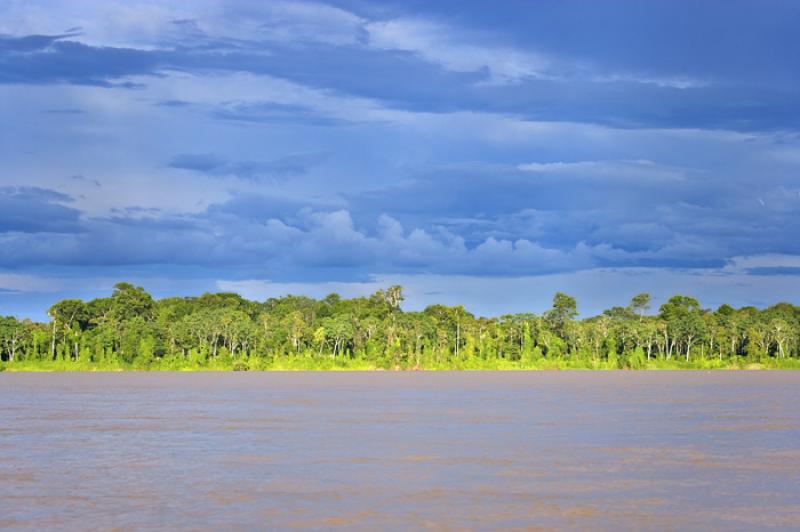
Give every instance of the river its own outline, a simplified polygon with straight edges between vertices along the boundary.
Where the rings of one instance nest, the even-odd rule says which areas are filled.
[[[122,373],[0,374],[0,528],[14,530],[163,530],[344,529],[349,530],[590,528],[707,529],[800,528],[800,372],[684,372],[522,372]]]

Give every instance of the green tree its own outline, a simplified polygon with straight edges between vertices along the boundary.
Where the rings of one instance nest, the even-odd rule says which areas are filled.
[[[564,340],[564,332],[566,323],[577,316],[577,303],[575,298],[566,294],[558,291],[554,296],[553,301],[552,308],[545,313],[546,319],[551,329]]]
[[[634,296],[631,300],[629,306],[632,311],[639,315],[640,319],[641,320],[646,312],[649,310],[651,302],[651,295],[648,293],[641,293]]]
[[[74,352],[77,358],[78,344],[77,340],[81,330],[81,325],[86,319],[86,315],[84,303],[78,299],[65,299],[51,306],[48,313],[52,320],[52,331],[51,354],[52,359],[56,359],[56,345],[58,337],[62,339],[63,347],[62,352],[69,350],[72,348],[66,345],[73,342]]]
[[[665,321],[670,339],[668,343],[668,358],[670,357],[674,348],[683,349],[688,362],[692,346],[701,336],[705,330],[701,315],[701,309],[698,301],[692,297],[677,295],[670,298],[660,309],[661,318]]]

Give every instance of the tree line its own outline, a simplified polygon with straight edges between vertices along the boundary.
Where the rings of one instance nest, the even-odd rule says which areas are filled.
[[[156,300],[146,291],[129,283],[117,283],[111,296],[92,300],[64,299],[48,309],[49,324],[0,317],[0,363],[6,366],[62,365],[151,369],[211,368],[218,369],[265,369],[273,367],[337,367],[410,368],[555,367],[636,368],[653,367],[723,367],[757,362],[790,365],[800,359],[800,308],[784,302],[766,308],[721,306],[715,310],[703,309],[695,298],[676,294],[652,313],[650,294],[635,295],[627,306],[613,307],[596,316],[577,320],[577,301],[566,293],[555,293],[552,308],[541,314],[521,313],[488,318],[475,316],[462,306],[433,305],[420,312],[403,311],[400,306],[404,298],[401,286],[393,286],[369,296],[345,299],[334,293],[320,300],[294,295],[254,302],[233,293],[207,293],[197,297],[173,297]]]

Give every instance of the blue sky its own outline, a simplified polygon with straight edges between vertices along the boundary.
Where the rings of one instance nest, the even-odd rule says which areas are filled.
[[[248,2],[244,1],[152,2],[75,0],[67,2],[0,0],[0,313],[43,318],[47,306],[59,298],[105,296],[118,279],[140,283],[158,296],[231,289],[255,300],[289,293],[360,295],[394,282],[405,285],[409,310],[435,302],[462,303],[478,314],[544,310],[557,289],[576,295],[584,316],[627,301],[638,291],[651,291],[658,303],[676,292],[697,296],[706,307],[800,301],[800,39],[796,32],[798,2],[552,1]]]

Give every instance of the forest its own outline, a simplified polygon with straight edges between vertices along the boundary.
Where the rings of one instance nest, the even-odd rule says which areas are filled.
[[[432,305],[419,312],[402,311],[403,289],[396,285],[366,297],[345,299],[334,293],[320,300],[294,295],[254,302],[233,293],[207,293],[197,297],[172,297],[156,300],[142,288],[125,282],[115,285],[112,296],[93,300],[65,299],[50,307],[48,324],[0,316],[0,370],[124,370],[415,369],[715,369],[800,368],[800,307],[782,302],[766,308],[721,306],[715,310],[704,309],[695,298],[676,294],[657,309],[651,309],[651,295],[644,293],[634,296],[627,306],[613,307],[596,316],[578,319],[576,298],[560,292],[554,295],[551,308],[541,314],[523,313],[488,318],[474,316],[462,306]]]

